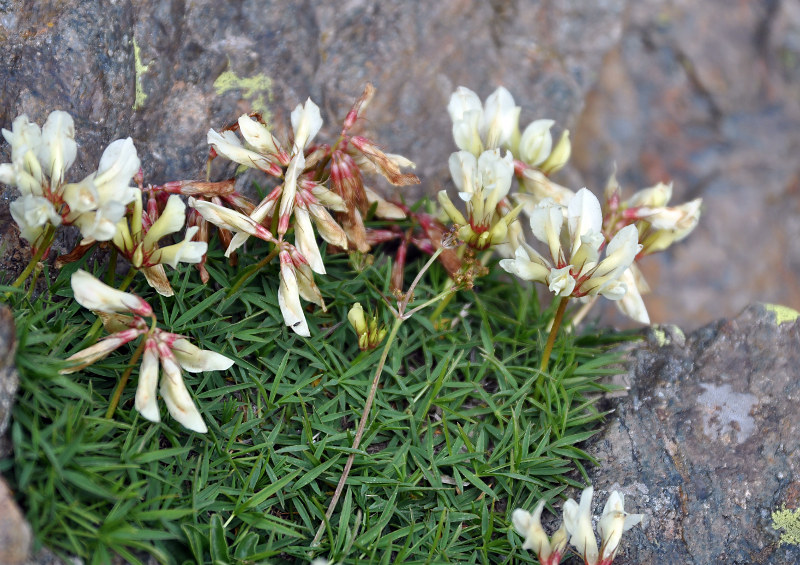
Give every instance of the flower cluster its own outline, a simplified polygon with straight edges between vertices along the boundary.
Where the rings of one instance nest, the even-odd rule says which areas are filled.
[[[47,225],[56,227],[62,224],[73,224],[78,226],[84,238],[107,242],[114,237],[117,224],[125,214],[127,204],[134,200],[136,190],[129,186],[132,177],[139,171],[140,162],[131,138],[121,139],[112,142],[103,153],[97,171],[76,183],[65,183],[65,175],[77,157],[77,145],[74,139],[75,131],[73,119],[67,112],[52,111],[42,128],[28,120],[26,115],[20,115],[13,121],[11,130],[3,129],[2,134],[11,147],[11,162],[0,164],[0,182],[17,187],[22,195],[10,205],[12,217],[20,227],[22,237],[37,245]]]
[[[314,282],[313,274],[325,274],[326,270],[314,229],[329,244],[341,249],[355,248],[363,253],[371,249],[362,218],[373,205],[379,217],[396,219],[406,217],[402,209],[385,201],[364,184],[362,172],[377,172],[396,186],[420,182],[415,175],[401,173],[400,168],[414,165],[403,157],[384,153],[369,139],[348,133],[373,94],[370,85],[348,114],[340,137],[333,146],[313,143],[323,124],[318,105],[309,99],[302,105],[298,104],[291,114],[292,136],[288,142],[282,143],[256,118],[246,115],[240,117],[236,126],[244,141],[232,130],[220,132],[209,130],[207,138],[214,155],[221,155],[245,167],[257,169],[283,181],[247,214],[217,203],[191,197],[190,204],[207,221],[234,232],[226,251],[228,256],[253,236],[272,243],[280,260],[279,304],[285,323],[300,335],[310,336],[300,298],[316,303],[325,311],[325,304]],[[285,239],[291,230],[294,238],[291,244]]]
[[[629,268],[642,246],[638,243],[638,232],[634,226],[628,226],[619,231],[607,246],[604,259],[600,260],[601,248],[606,244],[601,230],[602,226],[601,207],[596,197],[586,189],[582,189],[569,202],[565,212],[562,206],[549,199],[543,200],[532,213],[530,220],[532,232],[537,239],[548,246],[552,260],[547,259],[532,247],[524,243],[515,250],[515,259],[504,259],[499,263],[503,269],[523,279],[544,283],[558,297],[579,297],[601,295],[613,300],[620,300],[627,293],[627,285],[619,278]],[[566,248],[562,245],[562,241],[568,241]]]
[[[598,523],[598,532],[601,538],[599,550],[592,527],[591,503],[593,494],[593,487],[589,487],[582,492],[579,505],[572,498],[566,501],[563,508],[563,524],[550,539],[542,527],[540,519],[545,502],[541,500],[532,514],[520,508],[513,511],[512,522],[517,532],[526,539],[522,549],[530,549],[534,551],[542,565],[557,565],[563,556],[568,542],[583,559],[586,565],[611,565],[619,548],[622,534],[640,522],[643,518],[643,514],[627,514],[624,509],[624,497],[617,491],[612,492],[605,505]]]
[[[449,217],[458,227],[458,237],[472,248],[482,250],[494,245],[506,242],[510,226],[516,219],[521,207],[503,213],[498,210],[498,206],[506,197],[510,189],[513,172],[513,164],[511,155],[508,151],[502,158],[499,149],[484,151],[478,158],[466,151],[460,151],[452,154],[449,161],[452,178],[459,191],[459,197],[466,202],[467,213],[466,217],[454,206],[445,191],[439,191],[438,196],[439,202]]]
[[[159,380],[159,360],[162,371],[160,393],[171,416],[188,429],[205,434],[207,428],[182,378],[181,369],[191,372],[226,370],[231,367],[233,361],[215,352],[199,349],[184,337],[155,327],[155,317],[149,304],[141,298],[133,294],[113,289],[83,270],[78,270],[72,275],[71,284],[75,298],[82,306],[105,315],[106,326],[114,332],[97,343],[72,355],[66,360],[71,365],[60,372],[66,374],[76,372],[102,359],[113,351],[139,337],[144,335],[144,349],[135,400],[135,407],[145,419],[155,422],[160,422],[160,415],[156,400],[156,390]],[[153,319],[153,325],[149,328],[145,320],[146,316]]]
[[[659,183],[654,186],[640,190],[624,201],[621,196],[621,189],[614,174],[607,182],[602,210],[603,220],[603,234],[608,242],[616,233],[632,225],[636,227],[642,247],[636,259],[665,249],[688,236],[698,224],[701,211],[702,199],[698,198],[678,206],[671,207],[667,205],[672,195],[672,184]],[[650,320],[641,295],[650,291],[649,287],[636,263],[621,275],[621,280],[627,284],[628,292],[617,304],[620,310],[629,317],[641,323],[649,324]]]

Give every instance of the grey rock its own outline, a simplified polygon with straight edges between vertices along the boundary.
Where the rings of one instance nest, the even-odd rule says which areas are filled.
[[[454,148],[446,106],[452,89],[465,84],[485,97],[501,83],[509,88],[523,106],[522,121],[548,116],[557,119],[561,127],[572,127],[606,53],[619,39],[624,0],[551,2],[457,0],[449,3],[426,0],[392,3],[357,0],[336,3],[268,1],[152,0],[141,1],[71,0],[32,3],[25,0],[0,0],[0,84],[0,125],[6,127],[21,112],[41,124],[51,110],[60,109],[74,114],[79,152],[68,179],[80,179],[95,169],[102,151],[111,140],[132,135],[142,160],[146,183],[204,177],[207,154],[206,131],[232,123],[242,112],[261,111],[269,118],[279,136],[286,132],[290,110],[310,96],[321,106],[325,123],[323,134],[332,139],[340,132],[341,121],[367,81],[375,83],[377,93],[361,126],[385,148],[414,160],[426,184],[395,193],[413,201],[424,191],[432,194],[448,181],[447,158]],[[19,247],[6,207],[14,192],[9,189],[0,201],[0,234],[12,253]],[[25,255],[5,260],[0,266],[18,273],[26,263]],[[75,238],[65,236],[55,244],[58,252],[69,249]],[[394,190],[384,183],[375,187],[388,193]]]
[[[678,324],[690,330],[717,318],[731,318],[754,300],[783,303],[800,310],[800,247],[789,244],[800,236],[800,175],[796,155],[800,140],[800,3],[774,0],[726,4],[711,0],[642,0],[628,3],[620,42],[606,57],[597,85],[589,94],[574,135],[573,163],[581,174],[575,182],[600,192],[615,162],[623,189],[633,190],[673,179],[675,203],[704,197],[703,216],[694,234],[665,253],[646,258],[641,264],[654,292],[645,298],[653,322]]]
[[[615,415],[588,450],[601,462],[591,476],[602,503],[610,490],[618,490],[626,495],[626,511],[645,514],[643,525],[626,532],[617,563],[734,564],[791,564],[800,562],[800,547],[778,544],[779,533],[771,528],[770,513],[785,504],[791,509],[800,505],[800,422],[797,415],[800,386],[797,368],[800,364],[800,321],[792,310],[768,305],[752,305],[732,320],[713,323],[684,337],[678,329],[657,328],[648,335],[648,344],[631,353],[629,396],[617,402]]]
[[[27,562],[32,540],[31,528],[14,500],[11,492],[4,479],[0,475],[0,565],[20,565]]]

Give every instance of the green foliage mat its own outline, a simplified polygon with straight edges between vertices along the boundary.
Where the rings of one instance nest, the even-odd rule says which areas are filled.
[[[176,296],[163,299],[142,283],[133,289],[154,305],[161,327],[190,336],[197,345],[236,359],[230,371],[183,375],[210,429],[207,435],[191,433],[170,418],[161,404],[163,423],[152,424],[132,409],[139,368],[134,372],[112,421],[104,417],[110,398],[137,341],[79,373],[61,377],[59,360],[78,350],[95,316],[70,299],[69,276],[78,265],[67,266],[43,295],[30,303],[19,292],[10,298],[18,321],[20,390],[11,427],[14,453],[0,465],[26,511],[38,541],[61,555],[75,555],[94,563],[107,563],[114,553],[135,564],[152,555],[162,563],[303,563],[319,556],[346,563],[499,563],[535,561],[508,524],[515,507],[532,508],[540,497],[553,498],[579,478],[589,457],[576,445],[592,435],[603,417],[593,405],[603,376],[612,374],[619,359],[607,347],[625,337],[604,335],[558,338],[549,375],[537,386],[539,361],[552,311],[541,312],[533,290],[495,273],[477,281],[475,290],[458,292],[434,324],[430,319],[435,305],[404,323],[390,352],[363,440],[341,499],[319,547],[310,547],[352,447],[352,439],[382,349],[360,353],[355,335],[345,320],[347,311],[356,300],[391,324],[391,314],[380,303],[379,291],[389,296],[390,261],[377,251],[375,265],[354,273],[346,255],[327,257],[328,276],[316,277],[329,308],[308,314],[312,338],[301,339],[284,326],[277,301],[277,261],[248,278],[243,274],[269,250],[255,245],[255,253],[241,257],[238,269],[228,266],[219,252],[209,252],[210,284],[202,285],[192,267],[169,272]],[[447,278],[435,264],[416,291],[417,304],[445,289]],[[406,281],[413,279],[422,262],[407,267]],[[236,280],[243,282],[231,297],[226,294]]]

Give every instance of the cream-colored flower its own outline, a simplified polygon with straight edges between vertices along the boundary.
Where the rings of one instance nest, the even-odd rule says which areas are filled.
[[[120,313],[129,312],[138,316],[147,317],[154,315],[149,304],[137,295],[117,290],[105,284],[84,270],[78,269],[71,277],[71,286],[76,300],[84,307],[91,310],[109,313]]]
[[[613,491],[607,501],[598,524],[598,531],[601,537],[601,565],[609,565],[613,560],[618,550],[622,534],[643,520],[643,514],[627,514],[624,509],[624,496],[617,491]]]
[[[620,277],[630,266],[641,248],[638,242],[638,232],[634,226],[629,226],[618,233],[606,247],[604,260],[600,261],[600,254],[604,239],[601,232],[602,218],[599,203],[592,193],[582,188],[567,205],[565,218],[563,207],[548,199],[542,201],[531,214],[531,229],[536,238],[548,246],[551,259],[547,259],[529,245],[520,245],[515,252],[515,258],[501,260],[500,264],[503,269],[526,280],[533,280],[546,284],[553,293],[561,297],[577,297],[602,295],[612,300],[618,300],[625,295],[626,285],[620,281]],[[567,249],[563,247],[562,242],[568,242]]]
[[[550,130],[555,122],[548,119],[540,119],[532,122],[528,125],[522,134],[519,142],[518,153],[518,158],[531,167],[536,167],[542,164],[548,157],[552,150],[552,137]]]
[[[160,392],[163,399],[171,416],[185,427],[199,433],[207,433],[207,427],[184,382],[179,365],[170,348],[165,343],[158,343],[158,352],[163,373],[161,379]]]
[[[534,551],[541,565],[559,565],[567,544],[567,535],[565,526],[562,524],[552,537],[552,539],[548,537],[541,524],[541,514],[546,502],[542,500],[537,505],[532,514],[522,509],[515,509],[512,515],[512,522],[517,532],[526,539],[522,548]]]
[[[509,152],[502,158],[499,149],[484,151],[478,160],[468,151],[460,151],[452,154],[449,161],[452,178],[459,192],[459,197],[466,202],[466,217],[457,209],[444,191],[440,191],[438,195],[439,202],[452,221],[457,225],[459,238],[472,248],[481,249],[507,241],[509,225],[515,220],[521,208],[520,206],[501,215],[497,207],[509,192],[513,175],[513,161]]]
[[[294,265],[290,256],[289,252],[284,250],[279,253],[280,263],[280,281],[278,295],[279,306],[284,319],[285,324],[299,335],[306,337],[310,336],[310,332],[306,320],[300,301],[300,292]]]
[[[170,195],[163,211],[148,228],[142,221],[142,198],[140,189],[134,189],[134,206],[129,226],[125,218],[119,221],[113,239],[113,243],[134,267],[142,269],[147,277],[148,282],[162,295],[171,296],[173,291],[163,274],[161,265],[168,264],[175,268],[179,262],[194,264],[201,262],[207,250],[207,243],[203,241],[191,241],[199,228],[195,225],[186,229],[185,236],[181,242],[160,248],[158,243],[163,237],[179,231],[186,221],[186,206],[178,195]]]
[[[552,150],[549,155],[538,167],[545,175],[550,175],[556,172],[565,166],[571,155],[571,143],[569,137],[569,131],[565,130]]]
[[[640,522],[644,518],[642,514],[629,515],[624,511],[622,495],[615,491],[610,495],[598,524],[598,531],[601,536],[601,545],[599,550],[591,524],[592,520],[591,505],[593,490],[591,486],[582,491],[579,505],[572,499],[567,500],[564,505],[564,523],[569,536],[569,542],[583,559],[586,565],[611,565],[618,549],[622,534]]]
[[[453,134],[456,144],[461,150],[466,151],[478,157],[483,151],[502,147],[509,143],[518,126],[520,107],[516,106],[513,97],[507,89],[499,87],[492,93],[482,106],[478,96],[468,88],[461,86],[451,96],[448,109],[453,125]]]
[[[591,507],[593,492],[593,487],[590,486],[582,491],[580,499],[580,505],[570,498],[566,501],[563,508],[564,524],[569,535],[569,542],[583,559],[587,565],[598,565],[599,552],[591,522],[592,518]]]
[[[302,153],[303,151],[318,133],[323,123],[319,107],[308,97],[304,105],[297,105],[291,114],[291,119],[294,135],[293,153]]]
[[[33,244],[44,231],[46,225],[50,224],[57,226],[61,224],[62,218],[56,211],[52,203],[44,197],[27,194],[12,202],[9,207],[11,215],[20,228],[20,236]]]

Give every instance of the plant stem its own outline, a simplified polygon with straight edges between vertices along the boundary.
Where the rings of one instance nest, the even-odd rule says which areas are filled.
[[[403,322],[413,313],[421,308],[414,308],[407,316],[406,309],[416,287],[424,274],[444,249],[440,247],[423,266],[413,281],[402,301],[398,304],[398,308],[395,314],[395,320],[383,350],[380,360],[376,369],[354,439],[352,449],[358,449],[365,429],[371,407],[374,401],[381,375],[390,349]],[[350,453],[326,513],[325,518],[320,525],[312,542],[312,546],[317,546],[325,529],[326,523],[330,520],[340,497],[342,493],[356,454]],[[450,293],[449,289],[439,294],[436,298],[425,302],[424,307],[435,301],[442,298]]]
[[[565,312],[569,297],[561,298],[554,318],[552,327],[542,355],[542,359],[540,367],[540,371],[544,374],[547,370],[549,361],[557,334],[560,328],[563,317]]]
[[[146,339],[142,339],[139,345],[132,356],[128,367],[120,379],[117,386],[114,391],[107,411],[105,415],[106,419],[111,419],[118,405],[123,390],[137,362],[143,351]]]
[[[35,266],[49,249],[54,239],[56,228],[51,224],[48,225],[43,235],[41,243],[32,257],[28,265],[12,284],[11,287],[18,288],[26,280]]]
[[[394,341],[398,331],[404,320],[403,317],[396,317],[390,333],[388,337],[375,373],[372,382],[352,445],[353,450],[358,448],[365,429],[371,407],[373,403],[384,366],[390,349]],[[326,520],[330,520],[343,490],[355,457],[355,453],[351,453],[348,458],[326,513]],[[325,520],[320,525],[311,545],[314,546],[318,543],[325,529]]]

